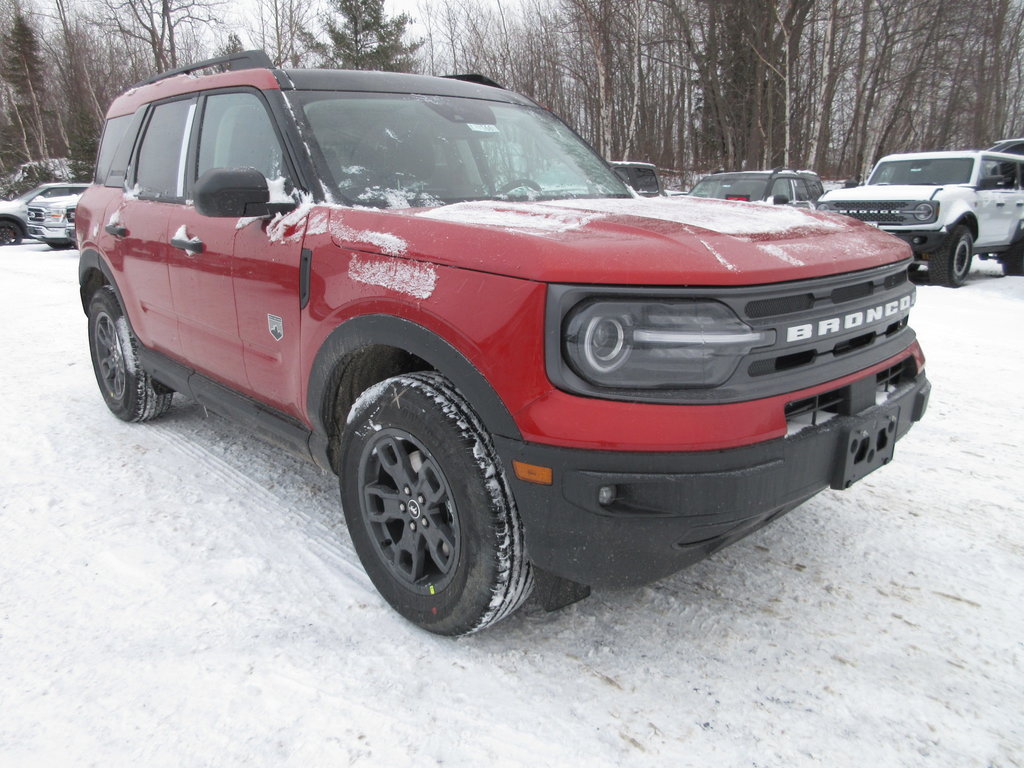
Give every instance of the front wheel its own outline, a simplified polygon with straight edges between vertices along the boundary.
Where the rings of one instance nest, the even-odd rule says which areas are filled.
[[[468,403],[447,379],[437,374],[412,374],[395,377],[365,391],[352,407],[341,437],[340,480],[343,510],[355,548],[375,587],[398,613],[428,631],[445,635],[462,635],[482,629],[513,613],[529,595],[533,585],[532,568],[525,555],[521,519],[488,433]]]
[[[138,343],[121,309],[119,301],[111,288],[105,285],[94,293],[88,306],[88,332],[92,362],[99,389],[109,409],[120,419],[130,422],[143,422],[159,416],[169,408],[174,393],[154,380],[140,367],[138,359]]]
[[[23,237],[20,229],[17,224],[9,221],[0,222],[0,245],[13,245],[20,244]]]
[[[943,285],[949,287],[959,287],[963,285],[970,271],[973,253],[973,237],[967,226],[959,225],[954,228],[945,242],[938,250],[932,253],[929,259],[929,283],[936,285]]]

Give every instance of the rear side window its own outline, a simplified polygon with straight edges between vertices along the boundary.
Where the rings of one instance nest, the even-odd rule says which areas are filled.
[[[132,115],[124,115],[107,120],[104,128],[97,159],[94,181],[98,184],[105,184],[118,147],[121,143],[132,120]]]
[[[184,159],[191,119],[195,109],[195,100],[180,100],[157,105],[153,110],[137,156],[135,176],[139,197],[172,200],[182,198],[184,194]]]

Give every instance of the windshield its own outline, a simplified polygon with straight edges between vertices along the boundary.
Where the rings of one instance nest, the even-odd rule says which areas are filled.
[[[690,195],[697,197],[745,201],[758,201],[764,199],[768,178],[764,177],[728,177],[714,176],[703,179],[691,190]]]
[[[385,94],[302,92],[289,95],[298,102],[312,136],[311,152],[329,189],[348,204],[387,208],[426,207],[475,200],[542,200],[603,197],[630,197],[628,190],[588,145],[551,114],[538,108],[460,98]]]
[[[922,185],[935,186],[949,184],[968,184],[971,180],[974,163],[974,158],[937,158],[935,159],[918,159],[880,162],[874,170],[867,184],[876,185]]]

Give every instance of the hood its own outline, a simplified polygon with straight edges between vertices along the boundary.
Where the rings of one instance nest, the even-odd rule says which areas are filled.
[[[966,185],[866,185],[859,187],[829,191],[822,196],[818,202],[860,201],[922,201],[932,199],[935,194],[947,187],[970,186]]]
[[[53,208],[66,207],[73,204],[77,204],[77,202],[82,195],[79,193],[60,197],[48,198],[30,203],[30,207],[37,208]]]
[[[908,258],[909,248],[897,239],[850,218],[773,205],[694,198],[592,199],[537,203],[469,202],[429,209],[381,210],[333,207],[329,218],[334,243],[358,251],[381,253],[544,282],[643,285],[743,285],[782,282],[871,268]]]

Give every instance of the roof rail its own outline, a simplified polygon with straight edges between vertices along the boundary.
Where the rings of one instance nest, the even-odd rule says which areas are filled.
[[[155,83],[168,78],[182,74],[187,74],[208,68],[219,68],[219,71],[229,71],[260,68],[274,69],[274,64],[264,50],[248,50],[210,59],[160,73],[133,86],[138,87]]]

